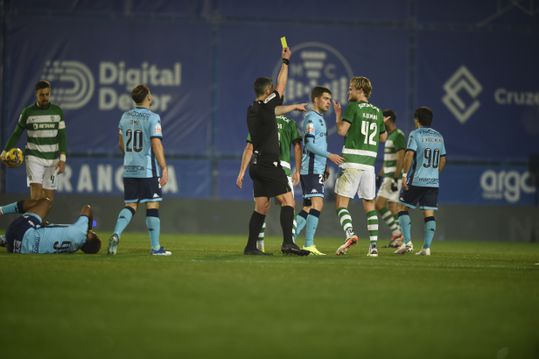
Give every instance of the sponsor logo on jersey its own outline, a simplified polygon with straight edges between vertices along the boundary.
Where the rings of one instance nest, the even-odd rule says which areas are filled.
[[[308,134],[314,135],[315,131],[315,128],[313,123],[312,122],[308,122],[306,125],[305,132]]]

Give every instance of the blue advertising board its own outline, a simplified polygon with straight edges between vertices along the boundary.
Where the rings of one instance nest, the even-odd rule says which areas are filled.
[[[527,159],[530,154],[539,152],[539,72],[536,67],[539,62],[539,33],[522,33],[517,36],[502,35],[498,33],[469,33],[464,36],[459,33],[444,33],[433,31],[421,33],[419,37],[418,66],[421,70],[421,75],[418,79],[418,105],[426,105],[432,108],[435,115],[432,126],[444,135],[448,157],[459,158],[496,159],[500,160]],[[446,44],[451,44],[450,50]]]
[[[532,176],[525,165],[479,165],[453,164],[449,162],[440,178],[439,202],[442,206],[446,204],[459,205],[523,205],[532,206],[537,204],[538,196],[537,190]],[[220,198],[237,199],[252,199],[252,183],[247,172],[245,176],[242,190],[238,189],[235,184],[239,169],[239,161],[228,160],[219,162],[219,190]],[[331,175],[326,184],[327,190],[327,197],[332,197],[334,185],[338,168],[330,166]],[[297,185],[294,190],[297,199],[301,198],[301,188]],[[379,162],[377,168],[381,167]]]
[[[6,50],[8,54],[6,66],[7,81],[10,85],[10,91],[6,93],[8,105],[4,127],[10,132],[14,129],[20,111],[34,101],[33,84],[44,77],[53,83],[52,101],[60,105],[65,113],[69,153],[115,153],[117,146],[117,126],[122,113],[134,106],[129,94],[137,84],[144,83],[150,87],[154,97],[152,109],[162,117],[165,150],[173,154],[198,154],[207,152],[207,139],[210,128],[211,95],[210,28],[203,23],[157,23],[147,24],[127,19],[63,18],[53,21],[47,18],[28,16],[19,16],[8,21]],[[45,27],[54,36],[46,39],[38,35]],[[2,140],[6,140],[9,133],[2,133]]]
[[[246,109],[255,99],[253,88],[254,79],[263,76],[275,79],[281,64],[279,37],[287,33],[287,41],[292,50],[292,57],[289,68],[289,77],[285,94],[285,104],[310,102],[310,90],[317,85],[327,86],[333,92],[333,98],[346,105],[348,100],[347,93],[349,81],[352,76],[365,76],[371,79],[373,84],[373,93],[370,101],[381,108],[393,108],[397,113],[404,114],[406,106],[406,34],[401,31],[384,29],[369,29],[369,36],[361,40],[361,45],[351,40],[348,35],[354,31],[353,27],[341,26],[328,31],[327,27],[313,25],[308,27],[300,24],[263,24],[243,23],[239,24],[226,24],[221,28],[218,49],[221,61],[219,61],[219,134],[217,138],[217,148],[222,153],[236,153],[244,147],[247,129],[246,122]],[[334,113],[331,109],[325,116],[328,125],[329,151],[340,152],[344,140],[336,134]],[[290,113],[290,117],[300,124],[302,117],[302,113]],[[238,54],[250,61],[237,61]],[[399,92],[402,96],[394,96]]]
[[[334,98],[346,106],[349,77],[360,75],[373,80],[372,104],[397,111],[397,125],[408,135],[414,125],[411,116],[416,106],[427,105],[434,110],[433,127],[444,135],[449,165],[442,177],[440,203],[471,204],[534,204],[535,192],[525,165],[530,155],[539,153],[539,28],[532,3],[457,0],[449,2],[383,0],[375,3],[364,0],[328,7],[321,2],[210,1],[85,1],[65,0],[54,2],[22,0],[1,3],[5,21],[1,31],[3,44],[0,141],[3,146],[16,124],[20,111],[34,101],[33,83],[45,77],[53,82],[53,99],[65,112],[68,143],[68,169],[60,193],[121,194],[121,166],[117,157],[117,126],[122,113],[133,106],[129,93],[136,84],[147,83],[154,96],[153,110],[161,115],[165,151],[178,183],[171,182],[167,194],[173,197],[251,199],[252,186],[247,177],[241,191],[234,186],[247,133],[246,109],[254,99],[253,82],[259,75],[275,78],[281,65],[279,38],[285,34],[293,51],[284,103],[309,102],[309,91],[318,84],[330,88]],[[5,192],[26,192],[24,169],[5,170]],[[332,109],[327,114],[329,152],[340,153],[343,139],[335,133],[335,115]],[[289,114],[300,126],[302,113]],[[25,147],[23,137],[17,146]]]
[[[93,194],[103,196],[116,196],[123,199],[123,161],[118,158],[73,158],[67,161],[65,173],[58,175],[58,195],[81,194]],[[163,188],[164,197],[209,198],[210,178],[210,167],[208,161],[196,160],[169,160],[167,164],[169,171],[169,182]],[[6,186],[14,193],[23,193],[28,192],[26,178],[25,168],[22,166],[18,168],[6,170]]]
[[[526,205],[530,206],[537,205],[537,189],[534,182],[533,176],[529,173],[527,166],[509,165],[453,165],[449,164],[441,175],[440,181],[439,202],[442,204],[469,204],[492,205]]]

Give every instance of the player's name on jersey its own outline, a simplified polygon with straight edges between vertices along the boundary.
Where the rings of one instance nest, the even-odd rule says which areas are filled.
[[[375,120],[377,119],[377,115],[372,113],[363,112],[362,115],[363,118],[368,119]]]
[[[443,139],[439,137],[424,137],[420,139],[422,141],[420,142],[435,143],[442,143],[443,141]]]
[[[358,106],[360,108],[368,107],[371,108],[379,110],[377,109],[379,108],[369,103],[361,102],[363,103],[359,103]]]

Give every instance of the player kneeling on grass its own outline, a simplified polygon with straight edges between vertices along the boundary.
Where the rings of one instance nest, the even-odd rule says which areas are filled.
[[[439,173],[444,169],[446,162],[446,152],[443,136],[437,131],[430,128],[433,117],[432,109],[425,107],[420,107],[415,112],[414,117],[417,129],[410,133],[404,159],[404,171],[402,175],[402,188],[399,198],[401,204],[410,208],[421,208],[424,212],[424,243],[422,249],[416,255],[431,255],[430,249],[436,228],[436,221],[433,213],[437,208],[437,200],[439,184]],[[411,238],[411,221],[408,211],[399,212],[399,220],[405,242],[393,253],[398,254],[410,253],[414,250]]]
[[[79,249],[88,254],[95,254],[101,249],[101,242],[96,233],[91,230],[93,221],[92,211],[89,205],[84,206],[81,210],[79,218],[72,225],[60,225],[50,224],[43,226],[43,221],[51,207],[51,201],[46,198],[36,200],[25,200],[16,202],[17,213],[23,214],[8,226],[6,233],[6,241],[5,245],[9,253],[32,254],[69,253],[75,252]]]

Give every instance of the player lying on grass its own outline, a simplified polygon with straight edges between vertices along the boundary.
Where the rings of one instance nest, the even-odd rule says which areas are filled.
[[[92,230],[93,217],[91,208],[88,204],[82,207],[79,218],[72,225],[63,225],[49,224],[45,226],[42,224],[51,207],[51,201],[46,198],[36,200],[23,200],[10,205],[17,207],[16,211],[10,213],[18,213],[22,214],[8,226],[6,233],[6,240],[5,244],[8,252],[12,253],[29,254],[64,253],[73,253],[80,249],[85,253],[90,254],[94,254],[98,252],[101,246],[101,242],[97,235]]]

